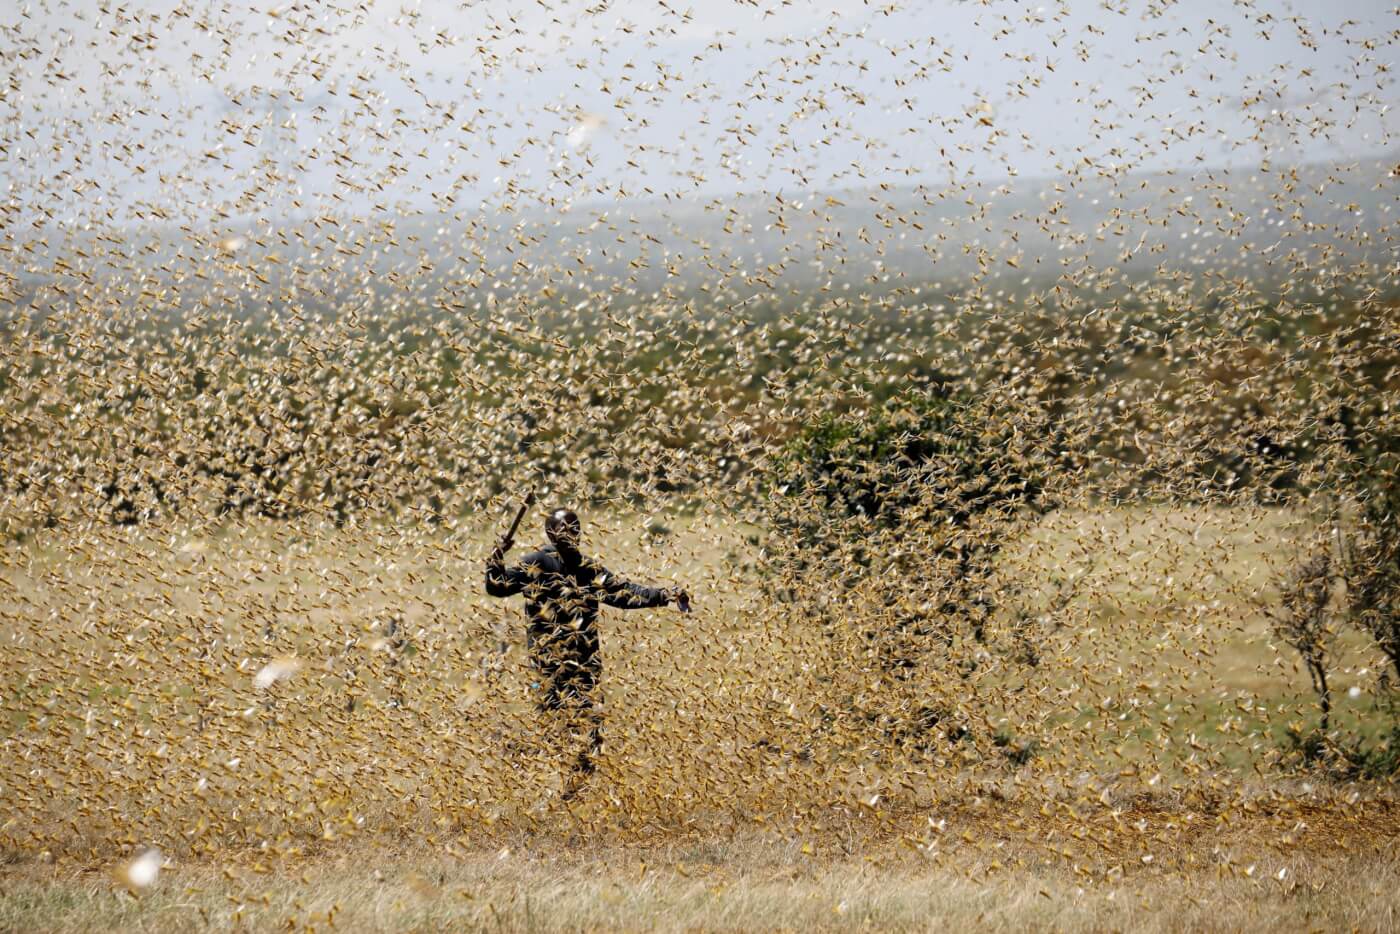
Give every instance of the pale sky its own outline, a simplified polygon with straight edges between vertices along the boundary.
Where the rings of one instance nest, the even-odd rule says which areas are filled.
[[[1080,163],[1148,170],[1363,158],[1396,147],[1394,63],[1400,17],[1391,0],[1215,2],[859,2],[466,2],[395,0],[325,3],[53,0],[6,6],[0,50],[6,93],[0,97],[0,177],[16,215],[101,224],[159,212],[174,222],[292,212],[467,211],[648,196],[707,197],[738,191],[832,191],[876,182],[942,184],[965,179],[1057,175]]]

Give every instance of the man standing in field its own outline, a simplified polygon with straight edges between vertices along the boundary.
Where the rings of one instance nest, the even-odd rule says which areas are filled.
[[[689,610],[688,594],[681,588],[656,588],[630,583],[608,572],[597,560],[580,554],[581,523],[574,511],[560,507],[549,514],[544,528],[551,545],[526,555],[516,567],[505,568],[504,556],[513,544],[510,534],[500,538],[486,565],[486,592],[495,598],[524,593],[526,600],[529,657],[539,677],[537,701],[539,710],[574,737],[586,732],[584,745],[565,787],[565,798],[573,795],[595,768],[593,757],[601,746],[602,715],[597,706],[601,701],[599,639],[596,624],[599,602],[622,609],[659,607],[674,603],[685,613]]]

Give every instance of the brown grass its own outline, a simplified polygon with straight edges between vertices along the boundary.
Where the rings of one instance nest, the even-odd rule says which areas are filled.
[[[181,931],[196,928],[395,930],[843,930],[875,927],[892,930],[1393,930],[1400,905],[1400,863],[1385,843],[1358,844],[1347,821],[1376,821],[1374,810],[1323,805],[1265,813],[1179,837],[1169,845],[1154,844],[1154,830],[1183,820],[1172,811],[1120,813],[1117,819],[1149,826],[1131,845],[1092,845],[1067,858],[1029,822],[1015,835],[996,814],[958,813],[931,839],[926,822],[912,846],[909,833],[859,833],[849,840],[755,831],[726,836],[680,835],[650,844],[596,846],[578,838],[519,836],[487,851],[350,845],[308,859],[276,860],[243,853],[222,864],[173,861],[153,887],[137,898],[114,886],[99,867],[12,865],[0,875],[0,929]]]
[[[1054,638],[1055,664],[1033,683],[996,669],[975,686],[978,701],[1044,697],[1039,754],[1018,766],[991,746],[955,745],[914,753],[873,735],[827,729],[817,715],[863,682],[833,682],[823,636],[775,618],[755,584],[748,532],[714,516],[676,523],[672,535],[648,536],[633,517],[603,519],[593,541],[612,566],[690,585],[699,611],[610,613],[603,620],[609,736],[598,776],[574,803],[559,801],[560,759],[549,751],[528,698],[518,602],[486,601],[477,580],[490,532],[249,524],[198,534],[179,528],[65,530],[8,551],[0,575],[0,612],[15,623],[0,639],[0,659],[9,675],[0,727],[0,930],[187,929],[191,926],[548,929],[1066,928],[1071,929],[1392,928],[1400,866],[1386,844],[1400,829],[1389,786],[1343,786],[1277,769],[1272,729],[1310,714],[1304,679],[1272,644],[1251,594],[1289,561],[1299,522],[1287,513],[1142,508],[1063,513],[1004,555],[1003,584],[1077,575],[1073,626]],[[110,880],[111,867],[148,844],[172,860],[156,885],[134,898]],[[290,681],[260,693],[251,678],[265,661],[288,653],[305,665]],[[1350,643],[1339,667],[1339,692],[1362,680],[1366,652]],[[383,621],[394,615],[408,639],[385,650]],[[1342,698],[1340,716],[1357,716],[1364,702]]]

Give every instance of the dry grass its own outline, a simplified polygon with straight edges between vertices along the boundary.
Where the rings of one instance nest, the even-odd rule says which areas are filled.
[[[1024,766],[968,745],[911,753],[873,735],[821,729],[812,712],[852,686],[828,681],[820,633],[778,625],[753,582],[747,531],[703,515],[653,537],[632,517],[604,520],[593,544],[615,566],[690,585],[699,612],[606,614],[603,624],[609,736],[599,775],[576,802],[559,802],[560,761],[549,753],[528,700],[517,603],[483,599],[477,578],[489,528],[429,534],[413,529],[246,525],[200,535],[181,529],[59,531],[9,553],[0,578],[0,612],[19,622],[0,641],[9,680],[0,737],[1,929],[187,929],[191,926],[548,929],[1064,928],[1068,929],[1391,928],[1400,866],[1382,842],[1400,832],[1388,787],[1336,787],[1275,771],[1272,728],[1309,713],[1304,683],[1272,645],[1250,595],[1287,561],[1298,524],[1288,513],[1140,509],[1066,512],[1004,556],[1003,578],[1029,582],[1076,576],[1075,625],[1056,638],[1056,663],[1034,689],[1064,712],[1041,723],[1042,750]],[[113,885],[110,868],[145,844],[170,853],[170,868],[138,898]],[[304,664],[291,680],[259,692],[252,678],[265,661],[288,653]],[[1022,697],[1031,689],[989,677],[976,686],[981,699]],[[393,616],[408,638],[386,649],[383,622]],[[518,646],[496,658],[499,637]]]
[[[1400,901],[1400,864],[1386,846],[1349,849],[1321,828],[1307,841],[1282,847],[1269,819],[1208,831],[1149,862],[1141,854],[1109,853],[1075,862],[1056,859],[1029,834],[1013,839],[984,819],[961,818],[941,843],[919,851],[889,839],[864,839],[849,856],[827,841],[752,832],[729,837],[681,836],[655,845],[595,846],[574,839],[526,837],[503,841],[499,849],[445,855],[413,845],[395,849],[354,846],[310,860],[260,862],[245,855],[224,865],[173,862],[154,887],[138,898],[114,888],[102,872],[68,867],[14,866],[0,875],[0,929],[181,931],[198,928],[393,930],[478,929],[512,931],[555,930],[964,930],[1393,930]]]

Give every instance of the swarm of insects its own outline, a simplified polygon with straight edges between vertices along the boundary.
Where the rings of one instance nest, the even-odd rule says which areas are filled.
[[[1124,802],[1191,801],[1219,819],[1294,780],[1384,783],[1400,764],[1400,573],[1400,294],[1396,283],[1395,13],[1369,2],[1297,17],[1288,4],[953,4],[933,18],[919,5],[842,3],[801,24],[765,0],[684,10],[677,5],[306,3],[31,4],[0,28],[0,168],[0,854],[57,853],[112,862],[133,892],[156,884],[164,854],[214,858],[236,847],[299,854],[351,837],[404,834],[453,843],[560,830],[623,839],[707,826],[883,824],[997,796],[1009,818],[1091,833],[1046,843],[1056,858],[1124,834]],[[483,574],[496,536],[529,487],[583,516],[583,549],[615,572],[694,599],[689,616],[648,607],[600,616],[596,752],[585,783],[571,777],[580,729],[543,708],[521,606],[487,599]],[[521,544],[546,545],[539,511],[521,525]]]

